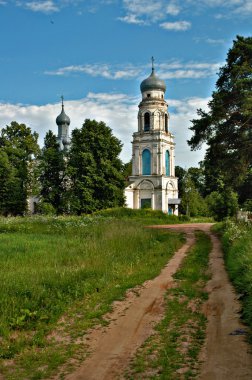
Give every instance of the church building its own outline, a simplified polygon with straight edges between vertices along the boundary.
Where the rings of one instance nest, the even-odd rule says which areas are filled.
[[[69,128],[70,123],[70,119],[66,114],[64,110],[64,100],[63,96],[61,96],[62,102],[62,108],[61,113],[57,116],[56,121],[56,123],[58,127],[58,131],[57,140],[59,144],[61,150],[68,150],[70,145]]]
[[[161,210],[166,213],[178,215],[178,207],[180,200],[178,197],[178,181],[175,175],[175,150],[174,137],[169,129],[169,120],[168,105],[164,97],[166,89],[165,82],[158,77],[155,72],[154,63],[152,58],[152,71],[149,77],[142,81],[140,87],[142,99],[139,105],[138,120],[138,128],[137,132],[133,133],[132,152],[132,174],[129,178],[129,186],[125,189],[126,203],[127,207],[134,209],[145,208],[150,208],[154,210]]]

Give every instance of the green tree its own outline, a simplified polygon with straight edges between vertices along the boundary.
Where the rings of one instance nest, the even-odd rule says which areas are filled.
[[[178,179],[178,192],[180,199],[183,196],[184,188],[183,184],[187,171],[183,168],[179,166],[175,166],[175,175]]]
[[[0,160],[0,214],[6,216],[9,214],[15,215],[17,210],[18,210],[20,199],[19,189],[20,185],[20,181],[17,175],[17,171],[11,164],[7,154],[2,147],[1,149]]]
[[[10,193],[8,202],[9,206],[8,207],[6,202],[6,213],[10,213],[14,215],[24,214],[27,209],[27,200],[31,187],[31,162],[36,159],[39,152],[39,147],[37,142],[38,134],[34,132],[32,133],[31,129],[24,124],[18,124],[17,122],[13,122],[1,130],[0,141],[0,151],[3,158],[2,161],[2,166],[7,165],[13,185],[13,191]],[[5,154],[7,154],[8,160],[7,162]]]
[[[119,157],[122,146],[121,142],[113,135],[111,130],[105,123],[87,119],[84,123],[81,129],[75,129],[72,133],[71,147],[69,154],[68,173],[71,180],[71,210],[79,214],[82,213],[89,213],[99,209],[121,206],[124,204],[124,197],[123,192],[125,185],[123,173],[123,165]]]
[[[252,37],[237,37],[228,53],[226,63],[220,70],[215,90],[212,95],[212,99],[209,103],[209,111],[198,110],[198,114],[199,118],[192,120],[192,127],[190,128],[194,133],[192,137],[188,142],[192,150],[200,148],[202,143],[206,142],[208,146],[204,160],[207,188],[208,193],[229,187],[235,191],[242,183],[252,165]]]
[[[248,199],[252,199],[252,169],[251,167],[248,171],[246,176],[242,184],[239,186],[238,191],[239,198],[239,202],[242,206]]]
[[[219,221],[225,218],[230,216],[230,217],[235,215],[238,209],[238,195],[230,188],[226,188],[222,190],[224,191],[215,191],[210,194],[206,197],[206,201],[211,214],[217,221]]]
[[[66,194],[66,177],[65,173],[66,169],[66,162],[64,159],[64,152],[59,149],[59,145],[56,137],[53,132],[49,130],[46,135],[44,141],[44,146],[41,153],[39,160],[39,168],[40,174],[39,178],[41,187],[40,192],[42,199],[42,204],[47,204],[51,205],[55,209],[56,213],[61,213],[65,211],[67,207],[66,202],[67,195]]]
[[[192,167],[186,170],[179,166],[175,166],[175,174],[178,179],[178,184],[179,196],[181,199],[181,203],[179,207],[179,212],[186,215],[191,216],[207,216],[209,213],[207,205],[202,195],[204,192],[204,176],[203,169],[201,168]]]
[[[209,213],[207,205],[204,199],[200,194],[196,187],[194,182],[188,170],[184,176],[183,178],[182,189],[181,203],[180,208],[180,212],[187,215],[188,216],[207,216]]]
[[[249,211],[252,212],[252,199],[247,199],[245,203],[244,201],[243,208],[245,211]]]
[[[190,167],[188,170],[188,174],[193,182],[195,187],[201,196],[204,197],[205,195],[205,188],[206,186],[205,181],[205,177],[204,168],[202,164],[203,163],[200,163],[200,167]]]
[[[133,175],[132,174],[132,160],[128,161],[130,162],[124,164],[123,167],[123,174],[125,182],[125,186],[126,188],[129,184],[129,176]]]

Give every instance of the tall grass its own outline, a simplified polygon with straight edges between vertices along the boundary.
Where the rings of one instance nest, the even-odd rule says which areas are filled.
[[[107,210],[98,211],[93,215],[97,215],[105,217],[114,217],[122,219],[131,219],[142,221],[144,220],[145,224],[172,224],[179,223],[180,219],[175,215],[169,215],[164,213],[160,210],[142,209],[134,209],[124,208],[120,208],[106,209]]]
[[[110,309],[113,300],[122,298],[127,289],[156,276],[172,254],[182,243],[183,239],[181,235],[162,231],[145,229],[146,219],[152,224],[155,219],[141,217],[133,218],[117,217],[108,212],[106,216],[101,213],[90,217],[49,217],[0,219],[0,336],[1,344],[0,348],[1,368],[7,379],[24,379],[46,378],[77,349],[72,343],[49,342],[47,336],[55,327],[62,316],[71,316],[69,325],[62,327],[69,334],[71,342],[77,335],[83,335],[87,328],[98,322],[103,323],[102,315]],[[15,369],[7,364],[15,358]]]
[[[228,272],[230,278],[236,288],[243,306],[242,311],[242,317],[245,323],[250,327],[249,340],[252,344],[252,227],[251,223],[237,222],[229,220],[218,224],[215,228],[222,236],[222,240],[225,256],[225,262]]]

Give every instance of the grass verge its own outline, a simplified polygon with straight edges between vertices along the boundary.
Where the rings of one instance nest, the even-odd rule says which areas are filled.
[[[126,374],[127,379],[135,380],[139,379],[162,379],[164,380],[191,379],[195,378],[198,372],[198,355],[204,341],[205,335],[206,318],[202,313],[202,304],[207,300],[207,293],[203,290],[208,279],[207,271],[208,269],[208,260],[211,244],[209,237],[201,232],[196,232],[197,243],[190,251],[184,261],[180,269],[174,276],[175,282],[175,286],[166,292],[165,318],[157,325],[155,334],[150,337],[138,351],[129,369]]]
[[[116,215],[98,215],[90,217],[61,217],[13,218],[0,219],[0,243],[1,247],[0,258],[0,369],[6,380],[39,379],[47,378],[57,371],[57,368],[71,358],[78,361],[81,353],[82,357],[87,353],[82,339],[86,330],[96,324],[106,323],[102,317],[110,308],[113,301],[124,297],[126,290],[156,276],[174,252],[183,242],[182,234],[145,229],[146,220],[151,224],[155,223],[156,215],[146,217],[139,215],[135,218],[114,216]]]
[[[221,238],[224,252],[225,264],[230,278],[239,295],[239,298],[242,303],[241,315],[243,320],[249,327],[248,340],[252,345],[252,227],[251,222],[246,223],[244,222],[237,222],[230,220],[226,220],[225,222],[217,224],[214,228],[215,231],[221,234]]]

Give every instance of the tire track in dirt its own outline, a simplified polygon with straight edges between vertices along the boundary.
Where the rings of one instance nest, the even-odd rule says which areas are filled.
[[[173,283],[172,275],[177,271],[182,261],[190,247],[195,243],[194,233],[188,230],[186,242],[173,256],[161,272],[159,276],[152,280],[146,282],[140,288],[137,296],[131,292],[124,301],[116,303],[114,310],[109,317],[110,323],[108,327],[99,329],[95,329],[90,332],[86,338],[87,343],[92,353],[84,362],[81,367],[71,374],[64,378],[68,380],[108,380],[117,379],[121,375],[136,351],[153,332],[153,328],[161,319],[163,315],[163,301],[165,292]]]
[[[246,380],[252,379],[252,360],[251,349],[245,340],[243,335],[239,335],[235,332],[245,332],[246,329],[239,319],[240,304],[237,299],[234,289],[229,280],[225,269],[222,251],[219,239],[211,233],[211,237],[213,248],[210,257],[210,269],[213,276],[207,285],[207,290],[209,294],[209,298],[205,306],[205,313],[208,319],[205,344],[200,356],[200,358],[203,362],[201,370],[200,380]]]
[[[206,289],[209,294],[209,300],[205,303],[203,311],[207,317],[208,322],[207,326],[205,343],[198,359],[202,362],[198,380],[248,380],[252,379],[252,358],[251,347],[246,341],[244,335],[240,335],[239,332],[246,332],[246,327],[242,324],[239,314],[241,307],[234,289],[229,280],[225,268],[222,249],[219,239],[210,230],[211,224],[200,224],[156,226],[155,228],[164,228],[173,229],[186,232],[194,230],[202,230],[210,236],[213,246],[210,255],[210,259],[209,266],[211,274],[211,278],[208,283]]]

